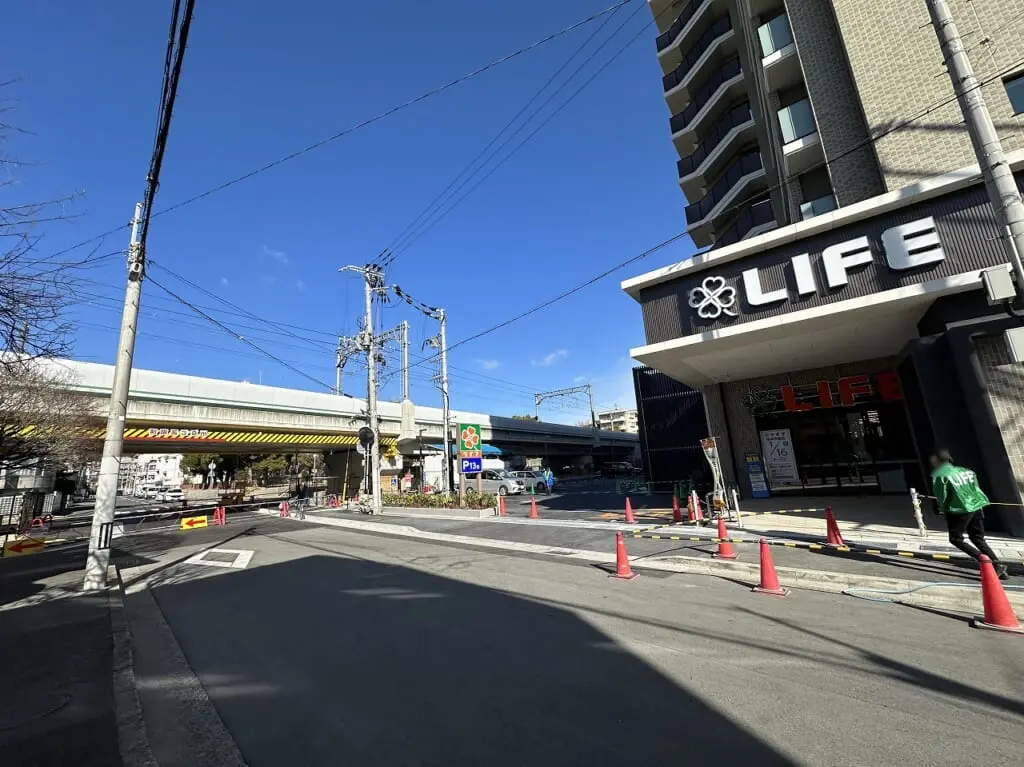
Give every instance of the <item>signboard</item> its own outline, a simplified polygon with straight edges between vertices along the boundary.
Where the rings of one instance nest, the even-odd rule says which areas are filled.
[[[783,484],[800,484],[800,480],[793,448],[790,429],[761,430],[760,435],[764,459],[764,466],[769,482],[774,485]]]
[[[459,442],[458,440],[460,458],[482,458],[482,431],[479,424],[459,424]]]
[[[188,530],[202,528],[207,528],[207,516],[196,516],[194,517],[185,517],[180,520],[180,529],[184,530]]]
[[[476,457],[464,457],[460,459],[460,470],[462,474],[467,474],[478,473],[482,471],[482,458]]]
[[[8,539],[3,547],[3,557],[19,556],[39,553],[45,549],[46,541],[27,538],[20,539]]]
[[[745,464],[753,498],[770,498],[770,493],[762,459],[760,455],[752,452],[745,453]]]

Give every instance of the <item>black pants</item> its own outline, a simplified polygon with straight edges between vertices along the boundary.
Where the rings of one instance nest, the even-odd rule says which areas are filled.
[[[998,558],[989,546],[985,538],[983,519],[983,510],[966,514],[945,514],[948,527],[950,543],[976,560],[980,558],[980,554],[984,553],[993,562],[998,562]],[[965,532],[973,545],[963,540]]]

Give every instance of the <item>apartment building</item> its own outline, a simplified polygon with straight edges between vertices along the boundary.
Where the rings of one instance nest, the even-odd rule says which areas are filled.
[[[752,472],[762,466],[771,494],[899,493],[927,489],[927,456],[940,445],[977,470],[988,493],[999,503],[1020,504],[1024,495],[1024,369],[1008,336],[1024,324],[999,301],[990,304],[985,278],[1009,284],[1010,243],[995,220],[924,0],[880,3],[862,0],[648,0],[659,30],[656,45],[689,232],[696,246],[709,248],[693,258],[623,281],[623,287],[641,306],[646,343],[630,352],[642,364],[702,393],[708,435],[717,437],[726,479],[753,493]],[[1024,0],[948,0],[1019,187],[1024,176]],[[997,527],[1024,535],[1024,512],[1002,505],[992,515]],[[1016,309],[1024,313],[1024,290],[1018,289]],[[663,433],[674,417],[664,413]]]
[[[597,423],[599,428],[605,430],[620,432],[636,433],[639,431],[638,418],[638,414],[636,409],[617,409],[596,413]]]
[[[974,153],[959,114],[924,0],[881,3],[865,0],[649,0],[659,31],[656,44],[670,118],[671,138],[679,154],[678,177],[686,202],[686,226],[696,246],[724,245],[862,201],[974,162]],[[982,90],[1007,150],[1024,149],[1024,72],[1024,56],[1024,0],[951,0],[951,7],[984,85]]]

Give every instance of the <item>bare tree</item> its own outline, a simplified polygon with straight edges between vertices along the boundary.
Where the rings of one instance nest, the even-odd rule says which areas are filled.
[[[17,188],[17,172],[28,165],[12,157],[6,150],[12,138],[25,132],[9,123],[10,101],[0,101],[0,469],[34,465],[58,466],[87,452],[84,428],[92,414],[88,401],[69,390],[70,381],[60,367],[40,362],[69,354],[71,327],[65,316],[74,268],[84,261],[59,261],[41,254],[39,246],[43,233],[50,225],[70,219],[68,205],[78,196],[31,202],[9,198]],[[11,83],[0,83],[1,92]]]

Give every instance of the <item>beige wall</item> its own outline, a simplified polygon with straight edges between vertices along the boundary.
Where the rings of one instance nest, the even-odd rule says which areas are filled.
[[[1024,387],[1024,365],[1010,363],[1004,339],[1001,335],[996,337],[978,338],[974,342],[983,377],[987,386],[988,397],[1000,431],[1011,468],[1016,478],[1018,490],[1024,493],[1024,400],[1020,397]]]
[[[834,0],[833,5],[870,132],[874,135],[917,114],[953,93],[924,0]],[[888,190],[895,190],[931,175],[957,169],[975,162],[975,157],[955,100],[877,141],[876,150]],[[980,81],[1024,58],[1024,0],[949,0],[951,10],[966,46]],[[981,89],[1007,152],[1024,148],[1024,118],[1013,114],[1000,77]]]

